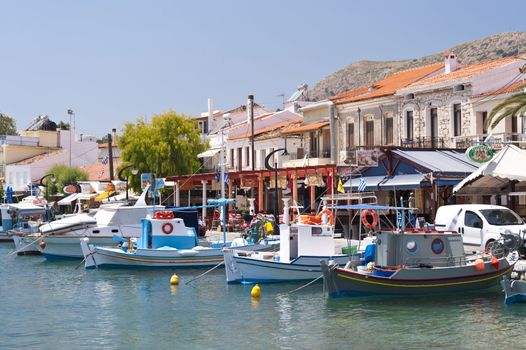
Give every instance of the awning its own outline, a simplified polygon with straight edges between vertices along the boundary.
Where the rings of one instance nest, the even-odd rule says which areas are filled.
[[[380,183],[380,190],[400,190],[413,189],[422,187],[422,183],[427,175],[425,174],[405,174],[401,175],[397,175],[390,177],[386,177],[385,180]]]
[[[100,202],[108,198],[116,193],[116,192],[112,190],[110,191],[106,191],[99,194],[94,198],[94,200]]]
[[[57,202],[57,203],[59,206],[64,205],[69,205],[76,200],[80,194],[78,193],[73,193],[62,199]]]
[[[366,181],[366,186],[365,190],[370,191],[375,191],[379,190],[378,186],[380,182],[384,180],[385,176],[383,175],[381,176],[366,176],[362,178]],[[343,185],[346,190],[350,189],[355,190],[357,191],[360,180],[360,178],[352,178]]]
[[[218,153],[219,153],[221,149],[219,148],[213,148],[198,154],[197,157],[199,158],[203,158],[212,157]]]

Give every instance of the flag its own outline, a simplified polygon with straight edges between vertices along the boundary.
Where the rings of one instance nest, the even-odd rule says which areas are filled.
[[[108,156],[104,156],[102,159],[102,161],[101,161],[103,165],[106,165],[108,163],[109,159],[109,158]]]
[[[337,191],[341,193],[345,193],[345,190],[343,186],[341,178],[338,180]]]
[[[359,180],[358,189],[359,193],[360,192],[366,191],[365,190],[367,186],[365,179],[362,176]]]

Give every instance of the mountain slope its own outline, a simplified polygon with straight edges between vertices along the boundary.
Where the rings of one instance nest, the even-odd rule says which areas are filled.
[[[309,91],[309,99],[317,101],[357,87],[365,85],[381,79],[395,72],[402,70],[427,64],[439,62],[443,60],[443,52],[410,60],[390,61],[361,61],[355,62],[336,72],[331,74],[313,86]],[[518,32],[516,33],[503,33],[490,36],[485,38],[467,42],[451,48],[445,51],[451,50],[456,54],[460,62],[464,65],[526,53],[526,32]]]

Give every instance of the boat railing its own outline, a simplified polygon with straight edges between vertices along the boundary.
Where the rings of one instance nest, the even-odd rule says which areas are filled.
[[[436,267],[457,266],[461,266],[466,265],[466,256],[445,256],[443,257],[410,257],[406,259],[404,264],[408,267]]]

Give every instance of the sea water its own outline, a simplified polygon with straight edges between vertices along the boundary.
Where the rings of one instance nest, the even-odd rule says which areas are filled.
[[[323,293],[322,283],[314,284],[293,293],[303,283],[293,283],[261,285],[262,294],[259,300],[251,299],[251,285],[226,285],[223,269],[217,269],[187,285],[185,283],[206,270],[133,269],[85,270],[83,266],[75,269],[80,261],[49,262],[42,257],[19,257],[7,254],[14,249],[10,244],[1,244],[0,249],[0,348],[11,349],[282,349],[471,349],[503,347],[509,349],[526,348],[526,340],[523,327],[526,318],[526,305],[505,305],[499,288],[487,292],[436,297],[377,297],[328,299]],[[180,285],[170,286],[170,277],[175,271],[180,277]]]

